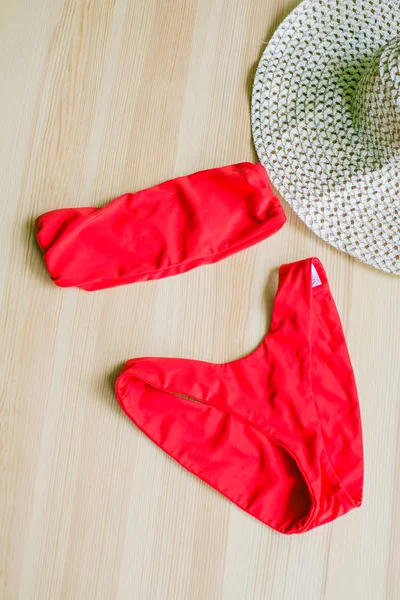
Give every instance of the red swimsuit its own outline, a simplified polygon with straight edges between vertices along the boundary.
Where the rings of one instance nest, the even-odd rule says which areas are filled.
[[[353,372],[341,324],[323,266],[314,258],[282,266],[270,330],[261,345],[248,356],[230,363],[218,364],[182,359],[144,358],[131,360],[124,367],[116,383],[116,396],[123,410],[145,434],[183,466],[216,489],[248,513],[282,533],[301,533],[328,522],[362,504],[363,456],[360,414]]]
[[[282,533],[300,533],[332,520],[361,504],[363,477],[362,433],[356,387],[343,332],[323,267],[316,258],[282,267],[270,331],[259,348],[247,357],[225,364],[217,364],[181,359],[139,359],[128,361],[116,383],[116,395],[123,410],[152,440],[187,469],[208,483],[250,514]],[[103,208],[59,209],[43,215],[36,220],[37,237],[49,272],[57,285],[94,290],[182,273],[197,266],[215,262],[264,239],[282,227],[286,218],[278,198],[272,192],[265,169],[260,165],[242,163],[182,177],[134,194],[125,194]]]

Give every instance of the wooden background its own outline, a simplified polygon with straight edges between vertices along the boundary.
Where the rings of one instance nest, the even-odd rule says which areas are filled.
[[[220,263],[165,280],[92,293],[58,288],[50,282],[33,235],[32,220],[46,210],[69,206],[102,205],[118,195],[204,168],[256,159],[252,144],[249,112],[252,77],[266,40],[296,2],[273,0],[1,0],[0,7],[1,94],[0,98],[1,274],[0,303],[1,366],[0,531],[0,599],[137,600],[379,599],[400,597],[400,434],[400,280],[368,267],[329,247],[306,229],[285,203],[289,224],[275,237]],[[364,506],[336,522],[299,537],[283,537],[257,522],[176,464],[142,435],[121,412],[113,396],[113,382],[124,360],[143,355],[192,357],[212,361],[227,361],[248,353],[259,343],[269,323],[279,263],[318,255],[326,267],[344,325],[358,383],[364,428],[366,470]]]

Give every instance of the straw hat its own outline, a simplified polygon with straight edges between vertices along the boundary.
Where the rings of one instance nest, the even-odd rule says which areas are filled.
[[[400,273],[400,0],[304,0],[278,28],[264,52],[255,75],[252,99],[252,126],[255,145],[260,160],[267,170],[272,182],[303,221],[320,237],[334,246],[375,267],[391,273]]]

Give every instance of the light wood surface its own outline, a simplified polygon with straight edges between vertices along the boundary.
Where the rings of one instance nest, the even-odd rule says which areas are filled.
[[[400,279],[376,271],[327,246],[308,230],[285,204],[289,222],[279,234],[214,266],[203,267],[178,277],[93,293],[55,287],[47,275],[33,233],[32,222],[39,214],[58,207],[102,205],[118,195],[204,168],[256,159],[252,145],[249,113],[252,76],[266,40],[296,2],[267,0],[2,0],[0,7],[0,64],[1,300],[0,599],[137,600],[400,599],[400,442],[399,437],[400,383]],[[112,386],[122,362],[136,356],[178,356],[220,362],[240,357],[255,348],[269,325],[278,264],[317,255],[325,264],[347,336],[358,384],[363,419],[365,451],[365,497],[363,507],[332,524],[302,536],[287,538],[268,529],[181,468],[139,432],[117,407]]]

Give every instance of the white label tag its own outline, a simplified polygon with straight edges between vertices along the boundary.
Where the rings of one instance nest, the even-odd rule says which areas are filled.
[[[315,267],[313,263],[311,272],[312,276],[312,286],[313,288],[318,286],[322,284],[321,280]]]

